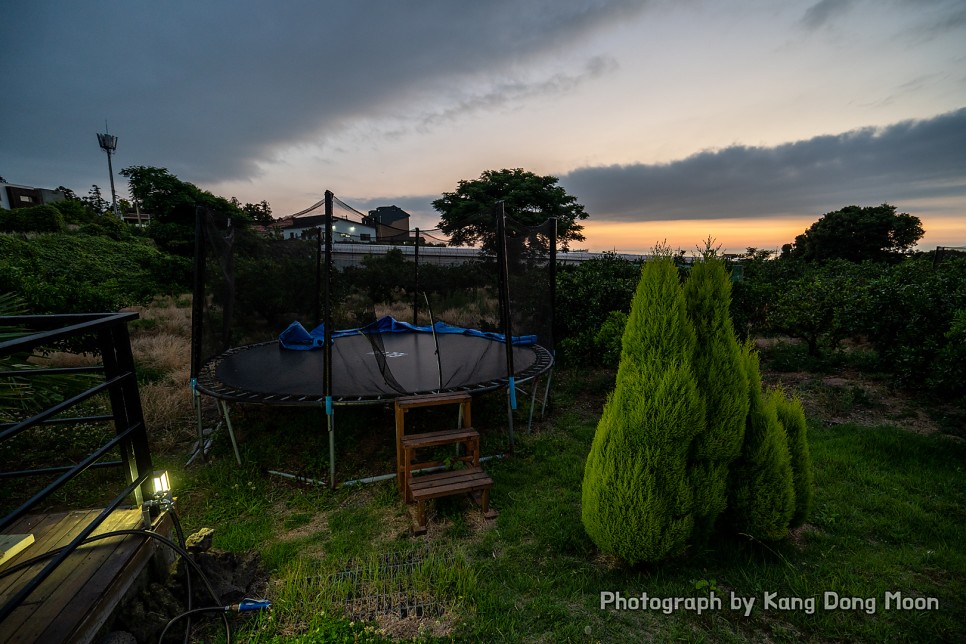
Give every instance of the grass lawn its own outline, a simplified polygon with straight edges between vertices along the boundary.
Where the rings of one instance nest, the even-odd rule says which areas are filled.
[[[884,425],[809,423],[816,487],[814,512],[808,523],[785,542],[763,544],[740,536],[715,540],[707,548],[659,565],[630,567],[600,554],[584,532],[579,514],[584,462],[613,373],[557,371],[552,413],[529,434],[518,426],[515,454],[484,464],[495,482],[491,500],[500,517],[487,523],[469,501],[452,498],[431,503],[429,531],[425,537],[411,538],[409,514],[391,481],[330,491],[268,474],[267,469],[284,469],[323,479],[327,471],[327,440],[319,412],[242,409],[236,415],[245,465],[236,466],[225,434],[219,434],[211,463],[186,468],[174,459],[166,463],[174,478],[184,524],[189,531],[205,526],[216,529],[214,547],[237,552],[257,549],[269,574],[264,593],[273,601],[273,611],[238,623],[240,641],[378,641],[382,639],[482,641],[606,642],[637,641],[962,641],[966,634],[966,443],[939,433],[923,435]],[[391,413],[383,408],[337,411],[340,475],[389,472],[394,464]],[[483,432],[484,454],[503,447],[505,419],[498,394],[474,405],[474,419]],[[620,593],[628,605],[601,607],[602,593]],[[637,607],[645,592],[650,602]]]

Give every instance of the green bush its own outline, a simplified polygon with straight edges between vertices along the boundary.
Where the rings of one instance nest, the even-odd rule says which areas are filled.
[[[105,237],[58,233],[24,239],[9,235],[0,235],[0,290],[15,293],[25,301],[32,313],[111,312],[130,305],[146,302],[156,294],[180,290],[182,285],[169,281],[178,268],[171,266],[171,259],[142,241],[118,242]]]
[[[53,205],[39,205],[31,207],[8,210],[0,210],[0,232],[62,232],[65,227],[63,216]]]
[[[810,514],[814,495],[814,489],[812,463],[807,436],[807,426],[803,408],[800,398],[788,398],[781,389],[775,389],[771,393],[777,412],[778,418],[786,433],[792,471],[795,494],[795,510],[790,522],[790,528],[797,528],[804,524]]]
[[[619,364],[622,339],[629,315],[623,311],[611,311],[595,334],[594,341],[599,359],[601,364],[611,366]]]
[[[706,404],[705,430],[697,436],[693,447],[690,468],[692,487],[695,493],[695,536],[700,540],[707,538],[713,530],[715,521],[727,506],[729,466],[741,452],[749,406],[748,381],[730,314],[731,281],[723,262],[717,259],[708,259],[694,264],[684,288],[688,315],[695,329],[697,342],[693,365],[698,387]]]
[[[602,551],[616,555],[629,563],[659,560],[682,552],[694,527],[693,494],[687,469],[687,457],[694,437],[703,430],[704,410],[692,369],[696,339],[687,312],[677,270],[670,259],[664,258],[645,263],[623,336],[621,358],[614,391],[608,397],[586,462],[582,491],[582,521],[589,536]]]
[[[880,368],[894,374],[899,385],[918,389],[927,387],[940,394],[956,397],[966,396],[966,386],[954,362],[949,362],[962,348],[956,342],[957,337],[962,337],[955,329],[957,312],[966,309],[966,260],[959,259],[948,261],[934,267],[931,261],[916,258],[908,260],[882,271],[880,275],[869,282],[864,297],[866,304],[862,312],[861,330],[874,346],[880,357]]]
[[[795,493],[791,461],[786,434],[779,420],[774,398],[762,393],[759,359],[750,342],[746,342],[742,353],[748,379],[750,404],[741,456],[736,460],[731,469],[729,512],[730,522],[736,531],[763,540],[771,541],[785,538],[795,510]]]
[[[627,313],[642,271],[640,263],[627,260],[612,254],[607,254],[602,257],[589,260],[574,266],[561,266],[557,274],[555,314],[560,357],[564,363],[598,365],[602,364],[595,337],[613,310]]]

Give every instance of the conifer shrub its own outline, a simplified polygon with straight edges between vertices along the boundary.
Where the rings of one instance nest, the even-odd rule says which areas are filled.
[[[785,431],[779,420],[774,397],[765,395],[762,391],[759,358],[749,341],[745,343],[742,352],[748,378],[749,406],[742,452],[731,468],[730,477],[730,519],[735,530],[758,539],[770,541],[782,539],[787,535],[790,522],[795,512],[795,493],[790,455]]]
[[[790,523],[790,528],[797,528],[804,524],[810,514],[814,493],[812,463],[808,444],[806,419],[800,398],[788,398],[782,390],[776,389],[771,394],[775,399],[778,417],[784,428],[787,438],[792,470],[795,495],[795,510]]]
[[[678,272],[670,258],[651,260],[644,265],[624,331],[615,388],[606,401],[586,464],[582,489],[582,521],[589,536],[601,550],[631,563],[656,561],[682,552],[693,531],[693,492],[688,474],[688,456],[694,437],[704,429],[704,408],[692,369],[696,339],[689,321]]]
[[[693,365],[698,387],[706,406],[705,430],[696,437],[691,455],[690,474],[695,496],[695,538],[705,540],[713,530],[715,521],[728,505],[729,466],[741,453],[750,401],[748,380],[730,314],[731,294],[731,281],[722,261],[713,257],[694,264],[684,288],[688,315],[695,329],[697,342]]]

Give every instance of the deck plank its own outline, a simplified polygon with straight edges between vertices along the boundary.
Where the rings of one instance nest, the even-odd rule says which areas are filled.
[[[108,538],[82,546],[62,563],[31,595],[0,624],[0,641],[23,642],[87,641],[95,635],[145,566],[156,549],[156,541],[132,535]],[[35,535],[37,542],[9,563],[14,564],[67,544],[100,513],[100,509],[51,514],[27,519],[11,527],[14,531],[27,524]],[[138,529],[141,524],[141,512],[137,509],[114,511],[93,534],[101,534],[118,529]],[[42,562],[8,578],[0,578],[4,582],[0,590],[0,603],[5,602],[47,563]],[[170,519],[155,525],[166,536],[170,531]]]

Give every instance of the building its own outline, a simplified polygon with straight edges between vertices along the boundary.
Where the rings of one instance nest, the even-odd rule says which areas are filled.
[[[368,215],[363,218],[363,223],[375,229],[376,233],[376,241],[382,243],[396,243],[412,241],[414,237],[410,236],[410,214],[393,204],[392,206],[382,206],[368,212]]]
[[[53,190],[6,183],[0,183],[0,208],[7,209],[23,208],[52,203],[65,199],[64,193],[58,190]]]
[[[333,242],[342,242],[370,243],[376,240],[376,229],[366,225],[344,218],[333,217]],[[309,231],[313,231],[324,225],[325,215],[307,215],[298,217],[293,216],[280,218],[271,227],[279,231],[284,239],[299,239]]]

